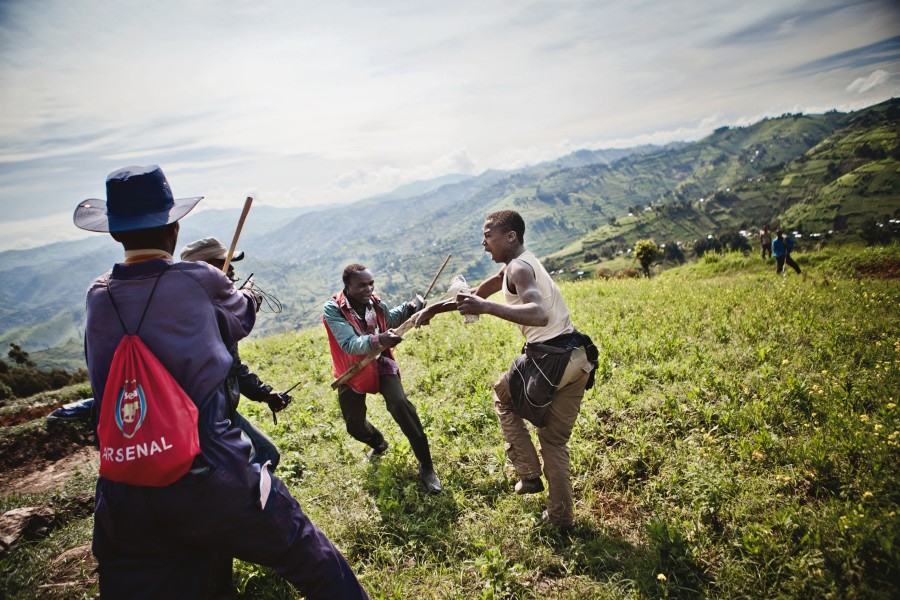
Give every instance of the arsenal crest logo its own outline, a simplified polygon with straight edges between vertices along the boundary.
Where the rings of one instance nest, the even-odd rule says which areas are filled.
[[[126,380],[117,397],[115,415],[116,423],[125,438],[131,438],[141,426],[145,418],[147,406],[146,401],[142,387],[134,380]]]

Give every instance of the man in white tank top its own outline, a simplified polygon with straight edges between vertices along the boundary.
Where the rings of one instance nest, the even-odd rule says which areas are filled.
[[[491,315],[517,324],[529,345],[548,343],[564,347],[579,335],[570,320],[568,308],[558,288],[535,255],[524,248],[525,223],[516,211],[504,210],[490,214],[484,223],[482,244],[495,262],[504,264],[498,273],[484,281],[470,294],[460,294],[453,300],[433,305],[417,317],[417,325],[426,325],[434,315],[456,309],[463,315]],[[578,414],[592,367],[583,346],[577,346],[568,353],[568,363],[561,366],[562,375],[553,384],[548,405],[542,406],[541,426],[537,428],[544,474],[548,483],[548,501],[544,519],[563,530],[570,530],[574,523],[574,507],[567,442]],[[517,495],[543,492],[541,463],[524,420],[513,408],[514,400],[510,388],[509,373],[504,373],[494,385],[494,407],[499,419],[508,455],[520,480],[514,487]],[[490,295],[503,291],[505,303],[486,300]]]

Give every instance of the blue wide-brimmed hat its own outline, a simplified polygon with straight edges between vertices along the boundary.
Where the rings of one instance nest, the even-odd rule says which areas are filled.
[[[106,178],[106,190],[107,200],[90,199],[80,202],[76,208],[73,219],[76,226],[82,229],[98,232],[120,232],[161,227],[177,221],[190,212],[203,196],[174,199],[168,181],[158,165],[126,167],[113,172]]]

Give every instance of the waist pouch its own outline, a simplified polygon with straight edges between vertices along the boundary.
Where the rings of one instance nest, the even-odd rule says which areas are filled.
[[[545,426],[546,415],[569,361],[572,349],[557,348],[540,344],[526,344],[526,348],[513,362],[507,375],[513,412],[538,427]]]
[[[586,385],[587,390],[593,386],[595,371],[598,365],[598,350],[588,335],[576,331],[544,341],[527,343],[522,347],[522,352],[513,362],[507,374],[513,412],[538,427],[545,427],[546,415],[570,360],[572,351],[576,348],[585,346],[587,360],[594,366]]]

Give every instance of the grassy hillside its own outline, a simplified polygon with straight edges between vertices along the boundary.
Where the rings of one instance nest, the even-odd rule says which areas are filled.
[[[727,198],[694,208],[684,200],[697,192],[709,196],[754,177],[773,165],[794,160],[840,127],[847,116],[836,113],[812,117],[784,116],[737,129],[724,128],[696,143],[630,150],[617,157],[613,154],[583,153],[512,173],[492,172],[411,198],[385,203],[349,206],[302,216],[269,237],[262,251],[262,264],[254,269],[260,282],[267,281],[288,301],[283,316],[265,320],[262,326],[267,332],[284,331],[316,322],[321,317],[321,301],[339,287],[338,275],[343,265],[356,260],[372,268],[381,291],[399,300],[425,288],[446,254],[454,254],[443,287],[454,273],[478,280],[494,268],[480,249],[480,230],[485,214],[510,207],[522,213],[528,224],[527,243],[539,256],[574,247],[576,262],[583,250],[606,242],[610,219],[619,218],[611,237],[626,240],[638,235],[698,236],[720,227],[726,219],[747,221],[747,207],[729,217],[733,208]],[[643,206],[667,201],[670,206],[661,218],[644,218]],[[756,212],[771,215],[774,207],[761,202]],[[664,231],[669,222],[678,224],[671,233]],[[634,232],[628,229],[629,218],[635,222]],[[680,211],[685,211],[681,218],[670,218]]]
[[[900,99],[894,99],[849,116],[833,112],[817,116],[787,115],[742,128],[722,128],[704,140],[680,149],[680,154],[690,156],[691,173],[658,197],[630,208],[628,215],[607,223],[551,254],[556,265],[583,270],[594,270],[600,265],[584,255],[607,254],[630,247],[639,239],[653,239],[659,243],[683,242],[689,245],[694,240],[744,229],[756,231],[763,224],[808,234],[837,235],[850,240],[858,239],[860,228],[867,219],[887,220],[900,217],[900,142],[897,125],[900,121]],[[667,153],[649,160],[661,160]],[[660,169],[642,169],[646,173]]]
[[[775,277],[756,257],[715,256],[647,280],[589,280],[561,285],[576,324],[597,342],[601,353],[596,387],[587,394],[570,443],[576,496],[576,528],[570,540],[539,523],[545,496],[516,497],[491,401],[490,384],[518,352],[522,339],[512,325],[486,317],[467,327],[457,315],[442,315],[431,327],[412,332],[398,348],[406,388],[428,432],[445,493],[434,498],[422,494],[410,448],[379,398],[369,398],[370,416],[392,445],[379,463],[364,463],[365,448],[345,433],[336,400],[324,331],[321,327],[242,344],[242,356],[266,381],[283,388],[300,380],[293,402],[274,425],[264,406],[243,400],[241,409],[276,440],[284,455],[278,471],[312,519],[338,544],[374,598],[894,598],[900,593],[900,395],[900,284],[880,277],[900,267],[900,247],[889,249],[827,249],[797,257],[809,277]],[[7,598],[26,598],[41,579],[40,570],[57,552],[89,540],[89,516],[0,563]],[[241,564],[236,572],[243,598],[291,598],[295,595],[269,570]],[[14,496],[1,502],[3,511],[37,499]]]
[[[753,229],[766,222],[811,232],[846,230],[853,238],[864,220],[898,215],[900,192],[897,129],[900,101],[894,100],[853,113],[787,114],[742,127],[723,127],[697,142],[614,150],[580,151],[553,161],[510,172],[489,171],[478,176],[425,182],[385,196],[296,215],[296,211],[254,208],[240,243],[248,258],[237,266],[242,277],[254,272],[257,283],[283,301],[283,314],[261,316],[257,335],[296,331],[319,322],[323,301],[340,288],[340,271],[349,262],[361,262],[372,268],[381,295],[398,302],[424,290],[448,253],[454,256],[436,290],[444,290],[455,273],[477,281],[495,267],[482,252],[479,235],[484,215],[509,207],[522,213],[528,225],[527,244],[540,256],[552,256],[554,265],[592,272],[599,266],[592,255],[608,255],[631,247],[638,239],[651,238],[660,243],[700,239],[730,230]],[[5,300],[0,311],[0,343],[16,342],[32,353],[65,345],[79,346],[84,287],[119,256],[120,250],[110,239],[100,236],[90,241],[33,252],[4,253]],[[237,216],[225,211],[210,211],[187,217],[181,236],[182,245],[202,235],[216,235],[227,242]],[[56,351],[35,356],[60,361],[71,352]]]

